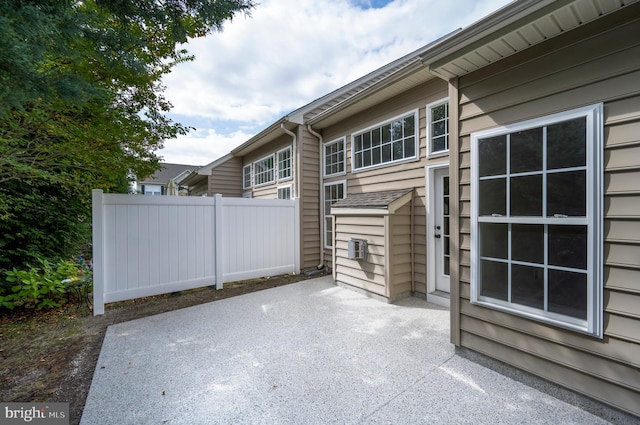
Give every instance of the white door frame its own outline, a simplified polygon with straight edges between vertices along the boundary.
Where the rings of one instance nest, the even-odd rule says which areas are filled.
[[[427,196],[426,215],[426,235],[427,241],[426,245],[427,259],[427,301],[436,304],[447,307],[450,305],[449,298],[436,294],[436,275],[435,240],[435,192],[435,171],[449,168],[449,161],[425,166],[425,172]]]

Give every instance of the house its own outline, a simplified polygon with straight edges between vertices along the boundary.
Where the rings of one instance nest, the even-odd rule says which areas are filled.
[[[193,165],[189,165],[166,163],[160,163],[160,170],[156,171],[153,175],[141,180],[136,180],[132,185],[132,190],[136,193],[147,195],[166,195],[168,186],[171,179],[176,184],[178,193],[186,195],[188,188],[183,181],[193,171],[200,167]]]
[[[241,166],[241,159],[230,154],[228,154],[210,163],[193,171],[182,180],[181,184],[189,186],[189,196],[212,196],[216,194],[220,194],[227,197],[242,197]]]
[[[431,73],[448,82],[450,121],[450,266],[452,342],[522,369],[630,413],[640,415],[640,5],[634,1],[516,1],[442,42],[421,57]]]
[[[336,283],[390,302],[409,295],[426,296],[429,301],[451,307],[451,343],[498,360],[639,417],[640,412],[640,1],[518,0],[472,24],[387,65],[281,118],[212,166],[209,181],[233,175],[233,193],[248,197],[299,198],[302,229],[300,248],[303,268],[330,266]]]

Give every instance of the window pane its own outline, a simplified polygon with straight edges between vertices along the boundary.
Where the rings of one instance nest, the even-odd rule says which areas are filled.
[[[560,214],[570,216],[586,216],[586,171],[576,171],[572,172],[550,173],[547,176],[547,216],[552,217],[556,214]]]
[[[372,146],[379,146],[381,143],[381,129],[374,129],[376,130],[372,130]]]
[[[506,179],[500,178],[501,179],[481,180],[479,186],[479,215],[484,216],[495,214],[506,215]]]
[[[544,268],[516,265],[512,265],[512,302],[540,309],[544,308]]]
[[[354,142],[355,146],[354,150],[357,151],[361,151],[362,149],[362,135],[358,135],[354,137]]]
[[[402,138],[403,136],[403,122],[401,121],[396,121],[391,124],[391,139],[393,140],[397,140]]]
[[[511,185],[510,190],[511,194],[510,203],[510,216],[542,216],[542,175],[533,175],[529,176],[515,177],[511,179]]]
[[[575,119],[547,126],[547,169],[556,169],[586,165],[586,117],[582,117]]]
[[[372,150],[372,160],[373,164],[379,164],[382,162],[381,153],[381,148],[379,147],[377,147]]]
[[[415,127],[414,122],[415,120],[413,115],[409,116],[404,119],[404,137],[407,137],[414,136],[415,132]]]
[[[446,126],[444,121],[440,122],[437,122],[432,124],[432,133],[434,137],[440,136],[446,134]]]
[[[587,270],[587,226],[573,226],[549,225],[549,264],[559,266]]]
[[[512,260],[521,261],[533,263],[544,264],[544,225],[531,225],[513,224],[511,232]]]
[[[383,143],[389,143],[391,140],[391,125],[386,125],[382,127],[382,137]]]
[[[330,247],[334,245],[332,243],[333,241],[333,234],[332,223],[333,225],[332,217],[326,217],[325,220],[325,245]]]
[[[478,140],[479,152],[479,174],[481,177],[485,176],[506,174],[506,135]]]
[[[565,315],[582,319],[587,319],[587,275],[585,274],[553,270],[549,270],[548,286],[549,306],[549,311]]]
[[[527,130],[510,134],[510,169],[511,173],[515,173],[531,171],[537,171],[542,170],[543,138],[543,133],[542,128]]]
[[[371,164],[371,151],[369,150],[362,152],[363,163],[362,161],[362,166],[365,167],[370,166]]]
[[[480,256],[504,259],[508,258],[508,224],[480,223]]]
[[[415,141],[414,137],[410,137],[406,139],[405,138],[404,147],[404,157],[407,158],[415,156]]]
[[[402,141],[398,141],[393,143],[393,160],[403,159],[403,145]]]
[[[355,168],[361,168],[362,166],[362,153],[355,153],[355,158],[354,162],[355,164]]]
[[[362,134],[362,148],[365,149],[369,149],[371,146],[371,137],[369,132]]]
[[[448,149],[447,142],[447,138],[446,136],[443,136],[432,139],[432,144],[431,151],[433,152],[437,152],[441,151],[446,150]]]
[[[485,260],[481,260],[480,264],[481,272],[480,293],[481,295],[506,301],[508,300],[508,265],[505,263],[501,263]]]
[[[444,119],[446,116],[446,104],[442,104],[444,105],[437,106],[432,108],[431,111],[432,117],[432,121],[436,121]]]
[[[387,162],[391,161],[391,145],[389,144],[387,144],[382,146],[382,158],[383,162]]]

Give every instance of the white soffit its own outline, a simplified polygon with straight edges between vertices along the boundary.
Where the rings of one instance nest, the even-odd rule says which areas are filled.
[[[473,25],[467,31],[463,30],[459,33],[460,45],[454,45],[448,52],[443,52],[441,57],[427,58],[432,72],[446,79],[462,76],[568,31],[635,3],[640,0],[558,0],[550,2],[541,2],[509,17],[499,24],[490,27],[475,36],[464,39],[465,33],[474,31]],[[491,16],[478,22],[478,26],[489,20]],[[509,10],[510,5],[496,13]]]

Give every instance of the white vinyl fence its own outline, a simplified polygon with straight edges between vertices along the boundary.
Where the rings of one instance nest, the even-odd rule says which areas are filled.
[[[114,302],[213,285],[221,290],[225,282],[289,273],[300,273],[299,226],[299,200],[276,200],[212,197],[156,196],[105,194],[100,190],[93,190],[93,235],[94,315],[104,314],[104,303]]]

